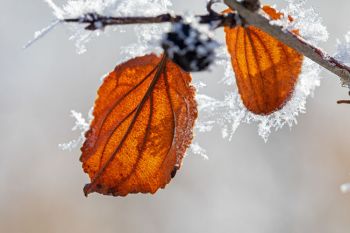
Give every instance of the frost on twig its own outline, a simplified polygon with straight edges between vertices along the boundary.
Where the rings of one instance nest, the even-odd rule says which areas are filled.
[[[58,6],[51,0],[45,0],[52,9],[55,17],[59,19],[74,18],[80,17],[89,13],[94,13],[105,16],[123,17],[130,16],[153,16],[155,15],[169,12],[168,8],[172,3],[168,0],[156,0],[152,1],[138,0],[128,1],[130,0],[68,0],[62,7]],[[136,36],[136,43],[127,46],[122,49],[123,53],[123,57],[119,61],[124,61],[134,56],[143,55],[155,50],[159,52],[160,50],[157,42],[161,39],[162,35],[167,29],[169,27],[162,25],[139,25],[133,28]],[[85,30],[83,25],[69,24],[68,26],[73,33],[69,39],[75,41],[76,48],[79,55],[87,51],[86,47],[87,43],[103,34],[107,34],[116,31],[120,33],[126,31],[120,26],[116,26],[112,28],[106,28],[103,32],[100,30],[93,31],[93,32]]]

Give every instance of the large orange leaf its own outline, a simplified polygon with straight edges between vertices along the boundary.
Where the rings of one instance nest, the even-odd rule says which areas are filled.
[[[259,29],[253,26],[242,27],[241,25],[234,28],[225,27],[226,39],[228,50],[231,56],[231,60],[235,74],[240,95],[243,102],[247,109],[256,114],[267,115],[282,108],[291,97],[301,71],[303,56],[295,50],[291,48]],[[281,18],[283,14],[279,13],[271,7],[266,6],[262,9],[274,20]],[[294,20],[290,16],[289,20]],[[296,30],[292,32],[298,33]]]
[[[93,113],[94,119],[89,130],[86,135],[86,140],[83,146],[81,159],[84,170],[90,177],[91,183],[85,186],[84,191],[86,195],[92,192],[117,196],[124,196],[130,193],[154,193],[160,188],[164,188],[180,167],[183,156],[191,142],[193,135],[192,131],[197,114],[194,89],[191,85],[191,76],[182,70],[175,64],[164,56],[161,58],[154,55],[148,55],[130,60],[118,66],[105,79],[99,90]]]

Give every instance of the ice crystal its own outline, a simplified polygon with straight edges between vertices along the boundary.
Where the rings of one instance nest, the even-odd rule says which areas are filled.
[[[72,116],[75,120],[75,124],[73,128],[72,127],[72,131],[79,131],[80,133],[79,137],[76,139],[74,139],[66,143],[63,143],[58,145],[60,149],[64,150],[68,150],[70,151],[78,147],[84,142],[85,138],[85,132],[89,129],[89,125],[92,119],[92,110],[90,110],[89,115],[87,120],[84,118],[83,118],[82,114],[73,110],[71,110],[71,118]]]
[[[218,62],[226,66],[226,71],[222,83],[227,85],[222,89],[226,89],[227,95],[221,100],[216,99],[203,95],[198,95],[198,99],[200,116],[197,126],[199,131],[210,131],[213,127],[217,126],[222,129],[222,135],[224,138],[231,139],[234,132],[241,123],[258,123],[258,134],[266,141],[272,131],[277,130],[286,125],[290,127],[297,123],[297,116],[301,113],[305,113],[306,98],[313,94],[316,87],[320,85],[320,74],[321,70],[319,66],[311,61],[307,58],[304,59],[302,70],[292,98],[282,109],[267,116],[256,115],[247,110],[243,104],[239,95],[232,67],[226,47],[222,47],[221,55],[227,58]],[[293,23],[286,24],[287,20],[282,20],[281,24],[285,24],[285,29],[298,28],[302,37],[314,44],[327,40],[328,36],[327,29],[321,24],[321,19],[312,8],[307,8],[303,0],[297,1],[287,0],[288,4],[287,8],[282,11],[286,14],[292,15],[294,19]]]
[[[209,160],[209,158],[206,153],[206,150],[201,147],[198,143],[195,142],[191,144],[190,149],[192,153],[192,154],[199,155],[206,160]]]
[[[348,65],[350,65],[350,30],[344,37],[344,42],[343,42],[339,39],[337,39],[337,46],[335,56],[337,59]],[[342,79],[342,85],[349,88],[350,90],[350,80],[348,79]]]
[[[311,7],[308,8],[306,5],[307,1],[305,0],[286,0],[288,4],[287,8],[282,12],[286,12],[286,14],[290,15],[294,18],[293,24],[295,28],[299,29],[301,36],[307,41],[316,45],[320,42],[327,41],[329,36],[328,32],[326,28],[322,23],[322,19],[316,11]]]
[[[337,48],[335,56],[338,59],[344,62],[345,63],[350,64],[350,30],[344,37],[344,42],[342,42],[339,38],[337,41]]]

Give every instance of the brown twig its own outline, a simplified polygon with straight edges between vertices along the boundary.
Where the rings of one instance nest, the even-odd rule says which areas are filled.
[[[309,43],[300,37],[288,31],[284,30],[279,26],[270,24],[270,20],[266,18],[257,12],[251,10],[244,6],[244,4],[235,0],[224,0],[224,3],[232,9],[238,12],[241,17],[249,24],[257,27],[279,40],[285,44],[296,50],[312,60],[321,66],[340,77],[343,85],[349,87],[350,87],[350,67],[347,66],[333,57],[330,56],[325,52]],[[255,0],[248,1],[251,2]]]
[[[340,100],[336,102],[338,103],[336,104],[350,104],[350,100]],[[350,97],[350,92],[348,93],[349,95]]]
[[[107,26],[119,25],[142,24],[169,23],[167,22],[173,23],[178,22],[183,20],[183,17],[178,15],[162,14],[157,16],[145,17],[113,17],[103,16],[96,13],[89,13],[77,18],[70,18],[62,20],[68,23],[75,23],[88,24],[85,28],[87,30],[93,30],[102,29]],[[213,29],[224,26],[229,26],[231,27],[236,25],[235,14],[231,14],[223,15],[217,13],[208,8],[210,10],[209,14],[205,15],[200,15],[196,16],[200,24],[209,24]]]
[[[350,100],[339,100],[338,102],[337,100],[337,104],[350,104]]]
[[[140,24],[169,23],[167,22],[173,23],[178,22],[183,20],[183,17],[179,15],[163,14],[157,16],[149,17],[115,17],[103,16],[93,12],[89,13],[77,18],[70,18],[62,20],[68,23],[76,23],[89,24],[84,28],[87,30],[93,30],[102,29],[107,26],[117,25]],[[208,24],[213,29],[224,26],[228,26],[231,27],[236,26],[236,18],[234,13],[223,15],[216,12],[212,9],[213,5],[222,1],[220,0],[210,0],[207,4],[207,8],[208,14],[204,15],[200,15],[196,16],[200,24]],[[254,1],[259,1],[257,0],[251,0]]]
[[[85,29],[90,30],[94,30],[101,29],[107,26],[116,25],[142,24],[152,24],[157,23],[174,22],[178,22],[183,18],[180,16],[173,16],[169,14],[164,14],[152,17],[113,17],[103,16],[96,13],[89,13],[77,18],[64,19],[64,22],[72,23],[76,23],[89,24]]]

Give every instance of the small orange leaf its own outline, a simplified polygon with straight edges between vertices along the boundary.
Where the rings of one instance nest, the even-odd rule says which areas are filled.
[[[193,135],[192,131],[197,114],[197,107],[194,97],[195,93],[194,88],[190,85],[191,76],[182,70],[165,56],[161,58],[154,55],[145,55],[128,61],[118,66],[105,79],[99,90],[93,113],[94,119],[89,130],[86,134],[86,140],[83,146],[81,159],[84,170],[90,177],[91,183],[85,186],[84,191],[86,195],[92,192],[96,192],[107,195],[124,196],[130,193],[154,193],[160,188],[164,188],[170,181],[180,167],[182,159],[186,150],[190,145]]]
[[[262,7],[262,9],[265,13],[269,15],[272,20],[276,20],[281,19],[284,15],[283,13],[279,12],[275,9],[269,6],[266,5]],[[291,17],[288,18],[291,19]]]
[[[231,60],[235,74],[238,87],[242,100],[247,109],[255,114],[266,115],[270,114],[282,108],[290,98],[293,92],[299,75],[301,71],[303,56],[295,50],[287,46],[270,35],[255,27],[251,26],[246,27],[238,26],[234,28],[225,27],[226,39],[228,50],[231,56]],[[267,6],[262,9],[274,20],[282,17],[283,15],[272,8]],[[292,21],[292,17],[288,18]]]

